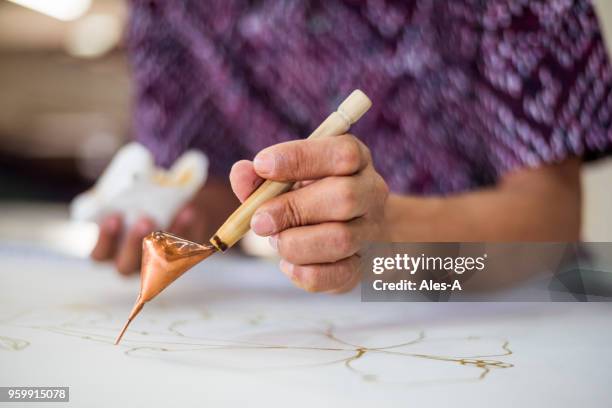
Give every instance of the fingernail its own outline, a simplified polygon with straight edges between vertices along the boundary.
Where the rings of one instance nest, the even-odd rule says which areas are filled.
[[[281,270],[282,271],[289,277],[294,280],[294,265],[288,262],[283,259],[280,260],[279,266]]]
[[[257,173],[262,174],[270,174],[274,171],[275,163],[273,155],[266,153],[260,153],[254,158],[253,164]]]
[[[266,212],[261,212],[254,215],[251,220],[251,227],[256,234],[262,236],[266,236],[272,234],[275,230],[275,225],[273,220],[271,216]]]
[[[270,245],[273,249],[277,251],[278,249],[278,234],[274,234],[268,238],[268,241]]]

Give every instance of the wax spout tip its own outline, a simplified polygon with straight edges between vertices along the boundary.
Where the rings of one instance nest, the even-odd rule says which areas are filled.
[[[120,336],[116,338],[113,344],[116,346],[117,345],[118,345],[121,340],[122,336]]]
[[[114,342],[114,345],[118,345],[122,338],[130,323],[132,319],[130,317],[127,322],[125,324],[117,337]]]
[[[142,309],[144,305],[144,302],[142,302],[140,297],[139,297],[136,302],[127,320],[122,329],[117,337],[114,342],[114,345],[118,345],[127,329],[129,325],[134,318]]]
[[[122,338],[124,333],[127,328],[127,323],[120,333],[116,338],[114,342],[114,345],[118,345]]]

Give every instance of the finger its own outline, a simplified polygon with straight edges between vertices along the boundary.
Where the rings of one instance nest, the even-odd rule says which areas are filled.
[[[322,292],[337,291],[346,287],[348,283],[352,283],[355,279],[355,275],[359,275],[358,264],[359,266],[359,258],[355,255],[334,263],[307,265],[306,266],[294,265],[284,260],[280,261],[280,268],[293,282],[297,286],[309,292]]]
[[[361,246],[363,231],[363,220],[356,220],[348,223],[334,222],[288,229],[280,233],[276,241],[276,246],[281,257],[292,264],[303,265],[335,262],[349,257],[357,252]]]
[[[246,160],[241,160],[234,164],[230,172],[230,181],[232,189],[239,200],[242,202],[260,185],[263,180],[258,176],[253,167],[253,162]]]
[[[119,215],[110,215],[101,221],[99,228],[99,235],[96,244],[91,253],[91,258],[97,261],[102,261],[111,259],[114,255],[121,230],[121,219]]]
[[[351,177],[328,177],[299,189],[291,191],[271,199],[258,208],[251,220],[251,227],[256,234],[266,236],[282,231],[289,228],[331,221],[347,221],[365,214],[370,204],[366,198],[373,187],[367,177],[360,173],[360,175]]]
[[[188,204],[178,212],[172,223],[168,231],[178,236],[185,237],[190,234],[192,227],[196,221],[196,210],[194,204]]]
[[[293,181],[322,178],[329,176],[344,176],[354,174],[365,167],[370,161],[370,154],[368,149],[354,136],[346,134],[341,136],[299,140],[282,143],[266,148],[256,155],[253,163],[256,173],[263,178],[281,181]]]
[[[128,231],[126,236],[120,247],[119,252],[116,258],[116,268],[118,272],[124,275],[128,275],[137,272],[140,266],[142,251],[142,241],[144,237],[154,230],[154,224],[149,218],[142,218]]]
[[[352,278],[348,281],[342,286],[340,288],[329,291],[329,293],[336,294],[340,294],[348,292],[355,288],[361,280],[361,273],[358,268],[357,273],[353,273]]]

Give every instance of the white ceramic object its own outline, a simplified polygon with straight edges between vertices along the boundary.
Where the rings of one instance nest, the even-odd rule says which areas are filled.
[[[148,216],[155,222],[157,228],[163,229],[168,227],[179,208],[187,202],[205,182],[208,170],[208,159],[203,153],[193,150],[187,151],[177,160],[169,170],[156,167],[151,153],[142,145],[134,142],[126,145],[120,149],[93,188],[77,196],[72,202],[70,207],[71,219],[79,221],[90,221],[97,222],[109,214],[120,214],[125,225],[129,226],[142,216]]]

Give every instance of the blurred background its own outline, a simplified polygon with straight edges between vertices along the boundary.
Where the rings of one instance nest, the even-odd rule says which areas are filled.
[[[67,223],[67,202],[79,192],[91,186],[115,152],[130,136],[130,86],[129,71],[122,41],[128,8],[123,0],[0,0],[0,240],[39,242],[63,251],[81,255],[86,254],[96,236],[95,226],[78,226]],[[587,166],[584,170],[584,239],[592,241],[612,241],[612,159]],[[600,0],[596,5],[608,39],[608,44],[612,44],[612,1]]]

